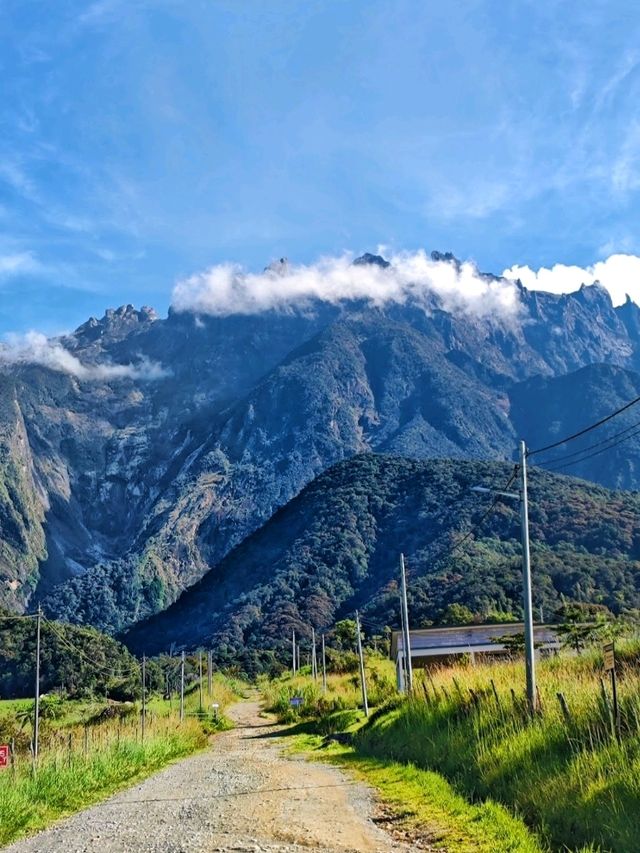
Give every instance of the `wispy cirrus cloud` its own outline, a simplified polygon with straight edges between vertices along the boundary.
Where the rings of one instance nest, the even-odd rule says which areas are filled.
[[[0,163],[0,181],[11,188],[14,192],[26,200],[37,203],[41,203],[41,195],[34,180],[28,174],[25,170],[22,164],[15,160],[6,160]]]
[[[615,194],[626,195],[640,188],[640,122],[636,121],[630,123],[621,142],[619,151],[612,164],[611,171],[611,184]]]
[[[35,273],[43,271],[43,266],[31,252],[26,251],[24,252],[17,252],[0,254],[0,279],[7,278],[22,274]]]

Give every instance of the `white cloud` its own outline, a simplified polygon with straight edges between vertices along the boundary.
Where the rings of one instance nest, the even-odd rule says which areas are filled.
[[[121,7],[121,0],[97,0],[97,2],[91,3],[85,11],[78,16],[76,23],[80,25],[94,25],[103,23],[106,20],[111,20]]]
[[[107,24],[120,24],[125,14],[144,10],[144,8],[158,6],[159,0],[122,0],[97,0],[91,3],[86,10],[79,15],[73,22],[74,28],[87,27],[97,27]]]
[[[640,55],[637,50],[632,50],[624,54],[613,72],[604,82],[595,96],[594,111],[600,110],[617,92],[622,84],[626,82],[629,77],[636,69],[640,61]]]
[[[519,279],[529,290],[540,290],[559,294],[573,292],[579,289],[584,284],[592,284],[597,281],[607,289],[614,305],[622,304],[628,294],[634,302],[640,305],[640,257],[630,254],[613,254],[606,259],[586,267],[558,264],[550,268],[542,267],[536,271],[527,266],[513,266],[502,273],[504,277],[512,280]]]
[[[13,335],[9,336],[7,344],[0,345],[0,364],[37,364],[53,370],[69,374],[81,380],[109,380],[129,378],[145,381],[153,381],[166,377],[169,372],[159,363],[142,358],[135,364],[83,364],[73,353],[68,350],[56,339],[51,339],[40,333],[32,331],[22,336]]]
[[[413,253],[400,253],[389,257],[391,266],[384,268],[373,264],[353,265],[351,255],[323,258],[311,265],[285,266],[279,275],[271,269],[259,274],[245,272],[241,267],[231,264],[218,265],[178,282],[173,291],[172,305],[175,310],[208,315],[252,314],[274,309],[303,308],[318,300],[335,304],[344,301],[365,299],[376,305],[399,303],[427,304],[430,297],[438,296],[445,311],[471,313],[477,316],[509,318],[519,314],[520,304],[517,288],[509,281],[480,274],[474,264],[432,259],[423,250]]]
[[[20,274],[41,271],[41,265],[37,259],[29,252],[19,252],[0,255],[0,278],[5,277],[9,277]]]

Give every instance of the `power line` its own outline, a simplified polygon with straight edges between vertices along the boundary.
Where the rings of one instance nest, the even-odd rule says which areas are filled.
[[[478,520],[457,542],[450,546],[446,546],[429,561],[432,567],[461,548],[478,530],[484,522],[495,510],[498,505],[501,501],[501,496],[497,495],[488,508]],[[495,491],[506,491],[511,485],[517,477],[519,466],[515,465],[512,473],[505,485],[499,488]],[[366,625],[372,628],[379,629],[379,625],[361,617],[361,622]],[[352,610],[352,613],[346,614],[345,618],[356,612]]]
[[[568,454],[546,461],[537,464],[542,465],[548,470],[553,470],[552,466],[567,459],[573,458],[593,449],[609,443],[618,437],[622,436],[640,426],[640,420],[626,428],[600,441],[587,446]]]
[[[567,443],[601,426],[619,415],[633,406],[640,402],[640,396],[639,396],[612,413],[579,431],[551,444],[527,452],[527,456],[530,457]]]
[[[87,663],[104,674],[107,674],[116,677],[126,677],[138,673],[139,667],[133,667],[123,670],[118,670],[111,667],[105,667],[98,664],[84,653],[85,652],[57,630],[54,623],[45,618],[44,621],[61,643],[65,645],[80,657]]]
[[[484,522],[495,510],[498,505],[501,501],[501,496],[497,495],[488,508],[477,522],[453,545],[443,549],[440,553],[436,553],[435,557],[431,559],[431,565],[436,564],[446,557],[451,555],[456,551],[477,532]],[[517,464],[511,476],[505,485],[500,489],[495,491],[506,491],[516,479],[518,470]]]
[[[368,631],[371,635],[378,634],[382,631],[385,625],[380,622],[376,622],[373,618],[364,618],[360,617],[360,622],[362,627]],[[327,636],[331,636],[332,632],[330,630],[326,632]]]
[[[608,451],[630,439],[640,434],[640,428],[627,435],[614,442],[614,443],[588,454],[572,461],[545,469],[551,471],[555,470],[559,471],[585,461]]]

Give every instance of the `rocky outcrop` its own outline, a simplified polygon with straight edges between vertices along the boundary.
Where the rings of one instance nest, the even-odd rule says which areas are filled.
[[[170,603],[327,467],[361,452],[393,453],[416,458],[440,457],[510,459],[519,436],[541,443],[576,421],[597,418],[633,387],[640,362],[638,308],[630,304],[614,309],[606,292],[596,285],[567,296],[530,293],[520,286],[521,313],[517,318],[477,317],[444,311],[435,296],[429,305],[397,304],[381,308],[364,302],[307,304],[304,310],[211,318],[173,311],[160,320],[151,309],[123,306],[87,323],[58,342],[82,365],[111,368],[79,374],[24,362],[0,366],[6,426],[3,513],[7,533],[0,554],[0,601],[20,610],[39,595],[55,615],[95,613],[91,598],[103,586],[111,615],[103,627],[118,628]],[[585,464],[579,473],[612,485],[639,486],[634,443],[614,467]],[[626,371],[628,382],[611,382],[607,371]],[[384,266],[384,258],[364,255],[360,261]],[[17,519],[22,519],[23,534],[8,536]],[[126,577],[130,581],[122,603],[117,603]],[[581,370],[602,364],[601,374]],[[18,554],[27,555],[17,570]]]
[[[46,559],[46,549],[44,527],[45,514],[48,508],[48,497],[37,476],[25,425],[13,382],[9,379],[0,375],[0,601],[12,609],[22,609],[26,600],[36,587],[39,579],[41,565]]]

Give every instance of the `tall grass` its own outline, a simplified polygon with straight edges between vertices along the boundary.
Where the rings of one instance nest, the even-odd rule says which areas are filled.
[[[193,719],[180,724],[157,720],[148,722],[143,743],[137,727],[126,726],[118,732],[118,723],[102,727],[100,743],[91,745],[86,752],[82,741],[69,748],[68,742],[47,750],[41,755],[35,772],[29,759],[19,759],[13,769],[6,770],[0,778],[0,844],[5,844],[28,831],[40,829],[56,818],[85,806],[122,786],[161,767],[171,760],[188,754],[206,745],[207,739],[202,727]]]
[[[147,707],[143,737],[140,706],[107,704],[103,701],[71,702],[61,701],[57,715],[42,720],[39,759],[34,767],[31,749],[31,727],[22,725],[19,712],[31,709],[22,703],[6,703],[0,714],[0,737],[15,744],[14,762],[10,768],[0,772],[0,846],[19,836],[43,828],[54,819],[84,807],[179,758],[206,746],[209,733],[229,726],[223,714],[225,707],[237,699],[246,685],[216,673],[211,697],[204,683],[203,706],[209,713],[199,714],[200,698],[197,686],[185,698],[186,719],[181,723],[178,717],[178,701],[174,698],[171,703],[160,697],[151,697]],[[219,712],[213,715],[210,706],[215,701],[219,706]],[[104,711],[117,711],[113,717]]]
[[[521,662],[455,666],[418,676],[416,694],[412,699],[378,711],[357,736],[357,749],[369,755],[394,759],[439,772],[472,799],[492,798],[513,808],[556,850],[594,843],[607,850],[634,851],[640,848],[640,676],[638,672],[638,647],[630,646],[622,650],[619,683],[622,737],[618,744],[612,727],[609,689],[601,684],[601,661],[597,652],[577,658],[560,657],[540,663],[538,675],[542,712],[530,719],[523,696],[524,666]],[[557,694],[564,698],[564,711]]]
[[[314,719],[320,722],[320,729],[323,725],[329,730],[338,712],[354,712],[361,707],[362,697],[358,673],[328,674],[327,693],[323,691],[321,678],[312,681],[309,667],[303,667],[299,675],[294,677],[287,673],[276,679],[261,678],[258,682],[267,710],[276,714],[281,722],[292,722],[303,719]],[[371,707],[379,706],[396,695],[395,676],[391,662],[371,654],[367,664],[367,674],[368,700]],[[298,707],[290,705],[292,697],[299,697],[304,701]],[[342,718],[345,722],[355,717],[345,713]]]
[[[318,757],[339,764],[377,788],[385,801],[396,814],[393,820],[396,828],[429,845],[429,849],[449,849],[465,853],[504,853],[542,853],[543,848],[520,820],[503,807],[489,800],[470,805],[441,775],[387,759],[365,756],[346,746],[333,744],[328,750],[323,736],[356,729],[365,721],[361,710],[361,689],[358,674],[330,674],[326,695],[320,682],[313,682],[305,668],[297,678],[285,675],[273,681],[263,680],[260,685],[267,705],[284,722],[306,722],[304,727],[297,727],[296,749],[317,751]],[[375,714],[384,715],[403,702],[396,692],[394,667],[390,662],[370,653],[367,659],[367,679],[370,706]],[[304,703],[298,708],[291,708],[291,696],[300,696]]]

